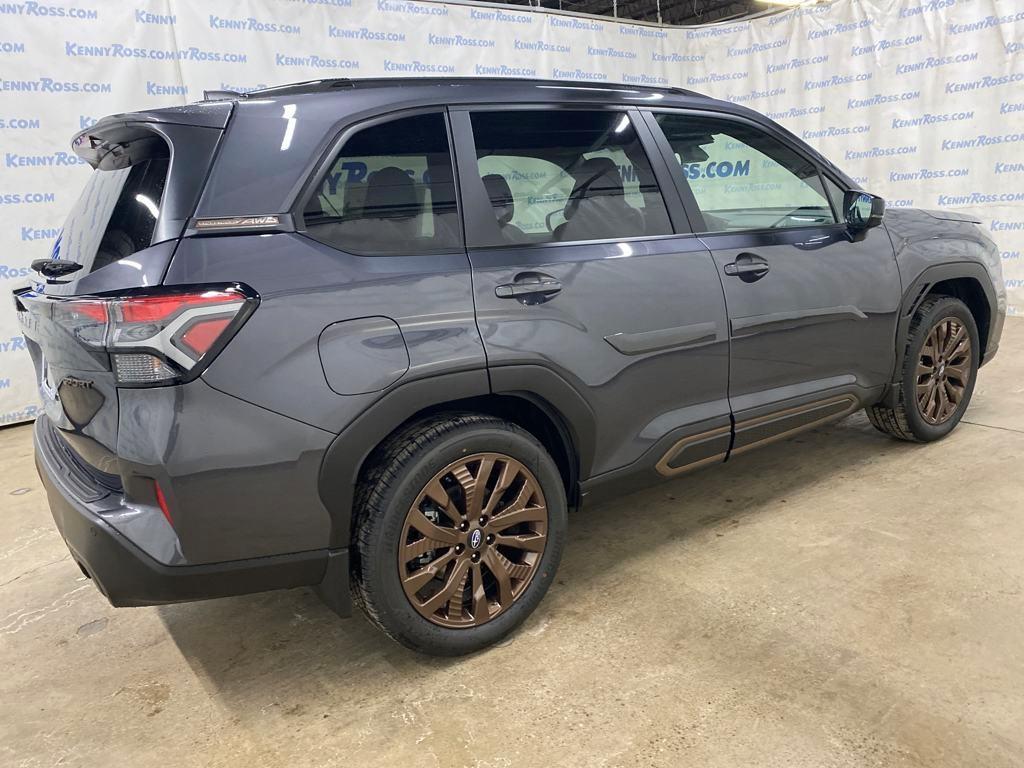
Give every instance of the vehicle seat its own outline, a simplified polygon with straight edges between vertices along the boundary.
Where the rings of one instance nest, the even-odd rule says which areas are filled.
[[[520,228],[510,223],[514,215],[514,199],[508,182],[502,175],[494,173],[483,176],[482,179],[494,212],[502,239],[509,243],[519,243],[525,241],[525,234]]]
[[[380,243],[400,243],[420,238],[422,231],[422,207],[417,195],[414,182],[406,172],[394,166],[388,166],[370,174],[366,182],[365,195],[362,205],[355,216],[347,210],[343,221],[324,225],[325,236],[345,246],[349,244],[358,251],[359,246]]]
[[[554,240],[565,241],[639,236],[644,234],[644,223],[640,212],[626,202],[623,181],[618,168],[611,158],[600,157],[587,159],[572,174],[576,182],[564,208],[565,222],[554,229]]]

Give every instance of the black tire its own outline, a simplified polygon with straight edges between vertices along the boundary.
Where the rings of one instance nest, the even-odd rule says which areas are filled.
[[[452,656],[474,652],[499,641],[529,616],[542,599],[554,577],[564,548],[567,526],[566,495],[557,465],[537,439],[518,426],[487,415],[468,413],[450,413],[427,418],[397,432],[374,452],[356,490],[356,513],[353,532],[352,587],[354,602],[362,608],[371,622],[396,641],[415,651],[433,655]],[[479,626],[452,628],[433,623],[418,612],[403,589],[398,566],[398,554],[408,511],[430,480],[458,458],[486,452],[502,453],[516,460],[531,472],[541,488],[548,511],[547,540],[531,579],[511,605]]]
[[[894,408],[880,403],[866,409],[869,420],[876,429],[900,440],[916,442],[929,442],[940,439],[950,433],[958,424],[970,402],[977,376],[980,359],[980,340],[975,319],[965,304],[954,297],[930,295],[921,303],[910,323],[900,380],[891,396]],[[916,398],[917,366],[929,334],[934,326],[948,318],[954,318],[964,326],[970,338],[970,375],[958,406],[950,417],[938,424],[928,423],[922,414]]]

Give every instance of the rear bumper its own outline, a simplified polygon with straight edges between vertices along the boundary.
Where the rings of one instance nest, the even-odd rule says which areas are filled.
[[[348,612],[347,550],[321,550],[200,565],[167,566],[153,559],[74,495],[69,470],[41,436],[41,430],[51,428],[44,416],[36,422],[34,438],[36,465],[47,494],[53,518],[73,557],[113,606],[138,606],[190,601],[302,586],[317,586],[331,595],[330,606],[343,615]],[[323,584],[331,560],[331,584]]]

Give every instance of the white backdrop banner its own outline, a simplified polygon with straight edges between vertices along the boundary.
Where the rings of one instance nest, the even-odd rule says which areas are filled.
[[[1011,312],[1024,314],[1024,8],[1019,0],[843,0],[750,21],[699,28],[663,28],[520,9],[391,0],[229,0],[202,3],[173,0],[64,0],[0,2],[0,293],[25,284],[31,260],[46,257],[89,171],[68,148],[71,135],[106,114],[199,100],[204,89],[252,90],[270,85],[324,77],[417,76],[500,76],[683,87],[747,105],[771,116],[831,158],[870,191],[885,197],[889,205],[955,209],[977,216],[1001,248]],[[11,302],[0,295],[0,425],[34,418],[37,392]]]

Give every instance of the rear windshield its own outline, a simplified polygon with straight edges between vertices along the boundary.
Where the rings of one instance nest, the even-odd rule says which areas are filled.
[[[164,154],[143,160],[127,168],[112,170],[95,170],[65,222],[59,245],[58,258],[82,264],[87,274],[133,254],[151,244],[158,217],[169,165],[169,157]]]

